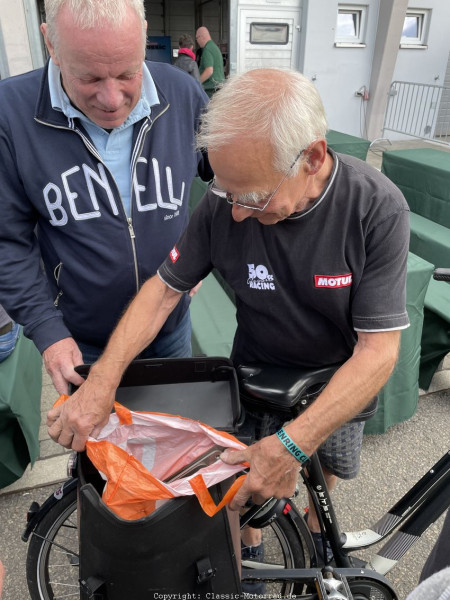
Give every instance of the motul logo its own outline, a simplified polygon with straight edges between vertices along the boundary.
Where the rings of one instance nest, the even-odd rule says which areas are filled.
[[[178,259],[180,255],[178,250],[177,249],[175,245],[171,251],[170,250],[170,255],[169,255],[173,263],[175,263]]]
[[[332,276],[324,275],[315,275],[315,288],[339,288],[349,286],[352,284],[352,273],[349,274]]]

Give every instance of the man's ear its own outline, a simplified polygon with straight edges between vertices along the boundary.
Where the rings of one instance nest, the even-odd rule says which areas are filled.
[[[47,32],[47,24],[43,22],[40,26],[40,30],[44,38],[45,43],[49,53],[54,63],[59,66],[59,63],[53,46],[48,39]]]
[[[323,165],[325,161],[327,153],[327,144],[325,139],[322,138],[312,143],[305,151],[306,158],[305,167],[309,175],[313,175],[319,171]]]

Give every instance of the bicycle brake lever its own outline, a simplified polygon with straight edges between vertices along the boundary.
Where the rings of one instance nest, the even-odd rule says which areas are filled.
[[[263,509],[268,506],[269,503],[274,500],[274,498],[270,498],[260,505],[253,504],[244,515],[241,515],[240,520],[240,527],[242,528],[249,523],[249,521]]]

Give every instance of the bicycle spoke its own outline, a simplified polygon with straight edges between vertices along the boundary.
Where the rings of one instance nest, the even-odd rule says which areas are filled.
[[[34,533],[33,535],[35,535],[49,544],[58,548],[64,552],[73,555],[79,559],[79,555],[76,553],[61,545],[56,542],[38,534]]]

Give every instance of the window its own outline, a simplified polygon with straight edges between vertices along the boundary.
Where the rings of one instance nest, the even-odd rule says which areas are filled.
[[[289,39],[289,25],[286,23],[250,23],[250,44],[276,44],[280,45],[287,44]]]
[[[340,4],[338,7],[338,12],[336,28],[335,45],[339,47],[345,47],[352,46],[365,47],[364,40],[367,11],[367,6],[353,5],[346,5]]]
[[[406,14],[401,37],[400,48],[412,48],[410,47],[426,48],[429,20],[429,10],[413,9],[408,9]]]

